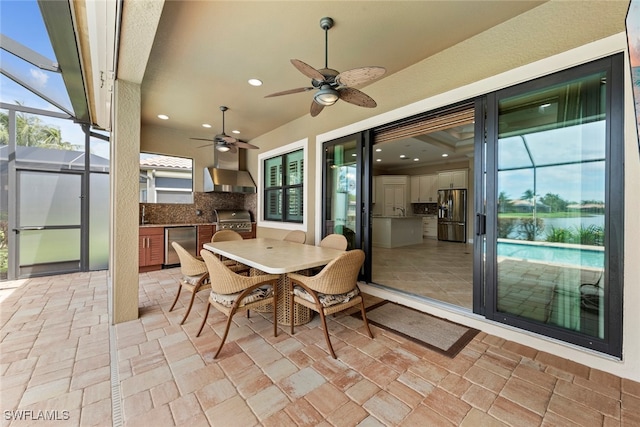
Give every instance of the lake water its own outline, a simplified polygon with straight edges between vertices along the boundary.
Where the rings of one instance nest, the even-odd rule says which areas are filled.
[[[543,240],[546,235],[550,232],[552,228],[561,228],[570,229],[573,231],[581,226],[586,228],[592,225],[598,226],[604,228],[604,215],[592,215],[594,216],[563,218],[542,218],[544,225],[544,229],[538,239]],[[515,231],[506,236],[511,239],[518,239],[519,233]]]

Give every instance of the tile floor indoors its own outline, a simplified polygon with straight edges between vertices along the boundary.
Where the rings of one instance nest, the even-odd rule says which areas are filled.
[[[238,315],[218,361],[212,359],[223,325],[223,316],[213,310],[200,338],[194,337],[205,309],[206,291],[200,294],[184,326],[179,325],[188,296],[184,295],[174,312],[167,312],[175,293],[178,268],[140,274],[140,319],[110,327],[105,272],[81,273],[0,283],[1,334],[0,355],[2,426],[38,425],[105,426],[115,425],[163,427],[176,425],[267,426],[432,426],[536,426],[540,425],[640,426],[640,384],[480,332],[453,360],[373,326],[374,340],[364,335],[361,320],[342,314],[329,319],[330,332],[339,360],[329,357],[317,317],[291,335],[284,326],[274,339],[269,314]],[[40,414],[61,420],[48,423],[14,420],[19,416],[36,416]]]

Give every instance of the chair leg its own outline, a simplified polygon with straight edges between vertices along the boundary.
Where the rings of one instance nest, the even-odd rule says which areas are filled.
[[[181,325],[185,322],[192,308],[197,291],[197,289],[194,289],[194,291],[191,296],[189,305],[183,318],[179,325]]]
[[[226,326],[220,345],[218,349],[213,358],[216,359],[218,356],[224,344],[228,334],[230,328],[230,324],[232,320],[232,318],[235,313],[236,312],[232,310],[229,314],[227,319]]]
[[[179,282],[178,287],[178,291],[172,305],[169,310],[169,312],[171,312],[175,306],[179,298],[181,292],[182,286]]]
[[[366,315],[366,311],[364,303],[364,300],[361,300],[361,312],[364,323],[370,338],[374,338],[369,325]]]
[[[272,283],[273,303],[273,313],[274,333],[274,337],[277,337],[278,330],[277,319],[278,298],[277,291],[277,283]],[[293,324],[293,320],[291,323]]]
[[[323,309],[318,310],[321,320],[323,326],[323,330],[327,344],[331,354],[334,359],[337,359],[337,357],[332,346],[329,336],[328,331],[325,314]]]
[[[199,330],[196,336],[199,337],[206,323],[207,318],[210,310],[211,305],[208,301],[207,306],[207,308],[202,322]]]
[[[294,303],[295,305],[293,290],[291,290],[289,294],[289,301],[290,313],[289,317],[290,321],[290,330],[292,336],[294,333]]]

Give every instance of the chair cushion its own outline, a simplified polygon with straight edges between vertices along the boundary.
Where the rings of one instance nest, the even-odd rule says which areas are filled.
[[[323,307],[327,307],[348,302],[359,294],[358,288],[354,288],[354,289],[346,293],[340,294],[327,294],[319,293],[317,294],[321,304]],[[306,290],[299,286],[295,286],[293,291],[295,295],[308,301],[313,303],[315,302],[313,298]]]
[[[202,277],[202,275],[198,275],[194,276],[183,275],[181,279],[183,283],[190,285],[195,286]],[[210,278],[206,278],[203,284],[206,284],[210,282]]]
[[[266,285],[261,287],[257,288],[244,298],[240,305],[241,306],[247,305],[247,304],[265,299],[272,295],[272,286]],[[224,306],[225,307],[230,308],[241,294],[241,292],[236,293],[232,294],[221,294],[211,291],[210,298],[214,301]]]

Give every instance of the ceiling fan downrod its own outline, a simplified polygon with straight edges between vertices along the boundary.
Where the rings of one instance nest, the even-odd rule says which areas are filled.
[[[324,17],[320,19],[320,24],[321,28],[325,31],[325,69],[328,69],[328,30],[332,28],[334,24],[334,23],[333,19],[329,17]]]

